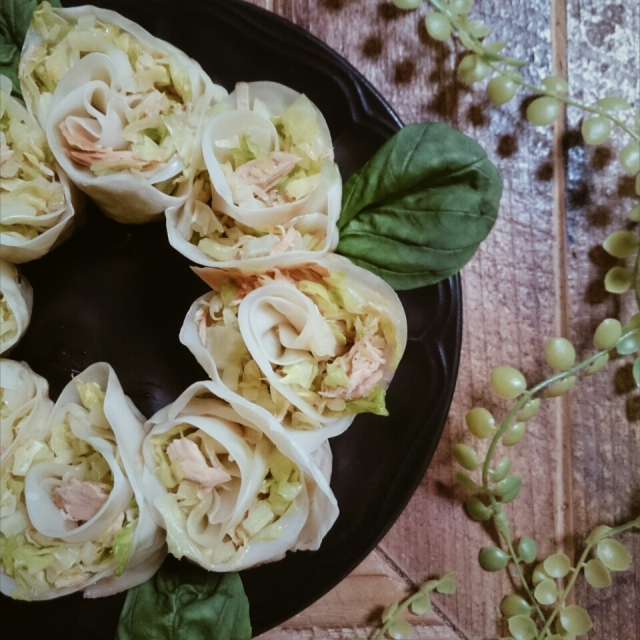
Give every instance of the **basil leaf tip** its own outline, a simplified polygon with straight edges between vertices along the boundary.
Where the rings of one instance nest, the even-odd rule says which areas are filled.
[[[488,234],[496,220],[502,188],[500,175],[479,144],[467,136],[443,123],[427,122],[407,125],[399,131],[355,174],[344,184],[341,215],[338,222],[340,237],[336,252],[383,278],[396,290],[409,289],[435,283],[456,273],[469,261]]]

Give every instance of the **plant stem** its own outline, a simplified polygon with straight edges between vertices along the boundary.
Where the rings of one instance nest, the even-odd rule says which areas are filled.
[[[508,531],[504,531],[502,527],[495,526],[499,533],[504,540],[507,546],[515,567],[519,579],[521,584],[542,622],[546,620],[545,616],[538,604],[525,578],[520,565],[520,559],[514,548],[511,537]],[[492,508],[496,516],[500,513],[506,516],[500,505],[492,494],[490,498]]]
[[[434,590],[438,583],[436,579],[435,581],[429,581],[422,586],[419,590],[407,598],[399,604],[396,610],[393,614],[383,625],[372,639],[373,640],[381,640],[395,619],[402,613],[407,610],[410,605],[418,598]]]
[[[552,623],[559,613],[574,585],[580,572],[584,568],[586,559],[591,550],[600,540],[587,544],[576,565],[572,572],[571,578],[562,592],[554,608],[546,622],[538,634],[537,639],[541,640],[549,630]],[[612,528],[602,539],[612,537],[636,526],[636,520],[633,520],[617,527]]]
[[[465,41],[461,43],[468,49],[477,55],[483,58],[484,62],[494,71],[510,79],[521,86],[541,96],[551,97],[567,105],[598,116],[606,118],[612,122],[631,137],[633,141],[640,142],[640,132],[635,130],[610,112],[598,106],[589,106],[578,102],[562,94],[543,87],[539,87],[528,82],[520,75],[502,67],[491,59],[492,56],[503,60],[503,64],[509,64],[513,65],[516,61],[512,59],[497,55],[486,48],[479,39],[469,33],[442,0],[427,0],[432,7],[446,16],[453,29],[459,37],[462,32]],[[522,65],[527,64],[522,61]]]
[[[509,412],[495,433],[490,444],[482,469],[482,484],[484,489],[490,493],[492,492],[489,482],[489,478],[490,466],[497,446],[502,436],[518,413],[534,396],[545,388],[567,377],[575,374],[591,365],[597,359],[613,350],[615,346],[610,349],[602,350],[567,370],[559,372],[539,383],[531,389],[522,394],[518,401]]]

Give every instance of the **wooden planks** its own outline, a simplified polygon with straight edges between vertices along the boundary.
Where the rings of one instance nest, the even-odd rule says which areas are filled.
[[[468,519],[460,507],[461,491],[454,487],[451,445],[469,439],[464,427],[464,413],[474,406],[486,406],[499,418],[507,407],[488,388],[490,368],[506,362],[522,368],[531,383],[548,376],[542,349],[549,336],[564,334],[575,342],[579,353],[589,353],[592,330],[608,314],[629,318],[636,304],[605,294],[601,283],[606,269],[614,263],[598,247],[607,234],[623,226],[624,214],[632,205],[630,180],[623,178],[614,160],[616,145],[597,150],[583,148],[576,133],[581,114],[570,110],[565,124],[553,129],[532,127],[521,117],[527,102],[525,94],[501,108],[490,107],[481,87],[470,89],[456,80],[454,72],[460,49],[428,40],[421,18],[427,13],[425,4],[417,12],[403,13],[384,0],[251,0],[299,24],[342,54],[373,83],[406,123],[428,119],[444,120],[480,141],[499,168],[505,183],[499,222],[470,264],[463,270],[465,325],[460,375],[447,427],[428,473],[402,516],[372,555],[353,574],[320,601],[280,627],[262,635],[261,640],[349,638],[368,632],[379,609],[431,576],[455,569],[460,583],[457,595],[437,597],[435,611],[414,633],[414,638],[497,638],[507,634],[497,610],[501,597],[512,589],[505,571],[489,575],[477,566],[477,551],[492,542],[491,531]],[[615,361],[607,372],[580,383],[568,396],[547,402],[530,427],[524,443],[510,451],[516,471],[524,476],[522,493],[509,511],[515,534],[536,538],[542,555],[563,550],[571,556],[580,549],[587,533],[600,523],[618,524],[640,512],[640,399],[630,380],[629,367]],[[597,0],[565,0],[542,2],[480,0],[473,13],[493,26],[493,39],[509,41],[508,53],[527,61],[526,78],[537,84],[552,71],[567,76],[583,102],[618,92],[638,104],[638,6],[630,0],[607,6]],[[603,640],[630,640],[640,637],[640,559],[640,536],[626,535],[636,557],[635,570],[615,576],[614,586],[604,592],[578,586],[576,600],[589,608],[596,628],[585,637]]]

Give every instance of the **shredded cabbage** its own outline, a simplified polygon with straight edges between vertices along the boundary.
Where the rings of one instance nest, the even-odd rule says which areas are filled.
[[[290,386],[302,400],[314,407],[323,417],[334,418],[364,412],[386,415],[385,392],[381,383],[383,366],[390,350],[395,360],[399,359],[398,353],[402,350],[393,321],[355,289],[342,272],[332,271],[320,280],[296,279],[295,269],[285,274],[277,270],[257,276],[228,277],[223,283],[220,292],[213,291],[197,314],[198,332],[201,342],[211,355],[223,383],[246,399],[264,408],[278,418],[285,426],[304,429],[320,427],[318,421],[301,411],[278,392],[265,376],[247,348],[238,324],[238,313],[243,296],[253,289],[272,282],[285,282],[305,295],[315,304],[335,340],[334,347],[323,346],[322,356],[312,350],[292,363],[271,364],[280,384]],[[318,329],[314,338],[317,345],[321,333]]]
[[[226,161],[220,162],[233,196],[234,203],[240,205],[258,200],[265,205],[272,206],[300,200],[314,191],[320,183],[322,170],[327,156],[332,154],[332,150],[327,148],[321,132],[316,111],[307,97],[301,94],[281,115],[270,117],[278,136],[278,147],[273,149],[261,148],[251,137],[250,133],[243,133],[233,147],[233,141],[218,141],[217,147],[229,147]],[[284,175],[273,167],[286,156],[286,171]],[[256,98],[253,110],[260,114],[262,105]],[[280,176],[275,181],[271,180],[272,175]]]
[[[216,212],[212,206],[212,193],[210,179],[207,171],[201,171],[196,177],[190,197],[190,206],[193,210],[190,222],[190,242],[195,245],[208,257],[219,262],[226,262],[263,257],[294,250],[315,251],[326,243],[327,225],[307,224],[302,220],[265,229],[257,229],[241,223],[230,216]]]
[[[151,451],[157,477],[168,492],[167,497],[155,502],[159,509],[172,511],[171,520],[179,523],[184,535],[190,536],[197,545],[205,536],[208,542],[203,552],[210,562],[229,562],[240,557],[246,544],[253,539],[272,540],[278,538],[282,530],[277,521],[293,508],[293,503],[303,489],[297,465],[281,453],[270,442],[264,475],[259,490],[240,519],[228,522],[234,511],[233,496],[242,493],[243,482],[239,465],[224,446],[204,431],[188,423],[181,423],[165,432],[151,436]],[[226,472],[227,480],[213,487],[203,485],[188,476],[179,459],[171,459],[170,444],[186,438],[197,445],[199,464]],[[179,557],[183,554],[169,531],[168,542],[170,551]],[[261,448],[268,445],[263,439]]]
[[[108,491],[112,483],[111,469],[103,457],[88,442],[74,435],[70,422],[80,420],[91,425],[94,433],[105,434],[115,450],[115,438],[104,414],[104,391],[95,383],[84,383],[78,380],[77,387],[82,403],[70,405],[62,422],[53,427],[42,442],[27,438],[18,444],[9,459],[3,458],[0,481],[2,494],[0,528],[0,561],[4,573],[15,580],[17,587],[14,598],[30,600],[53,589],[63,589],[83,585],[95,574],[113,564],[115,575],[121,575],[129,561],[133,535],[140,513],[134,498],[126,510],[118,516],[98,539],[80,543],[72,543],[46,536],[38,532],[30,523],[24,498],[24,480],[28,471],[39,463],[50,462],[68,465],[74,478],[84,482],[98,483]]]
[[[114,24],[105,23],[92,15],[84,15],[75,22],[55,12],[47,2],[42,2],[34,13],[32,26],[41,37],[41,44],[30,44],[24,52],[21,64],[21,80],[25,94],[37,113],[45,113],[57,85],[73,66],[88,54],[101,53],[110,57],[118,67],[119,79],[122,85],[117,97],[122,97],[127,105],[119,110],[119,116],[125,119],[121,143],[112,147],[79,136],[67,127],[60,127],[68,146],[68,154],[75,162],[87,167],[96,175],[107,175],[121,171],[130,171],[138,176],[154,173],[177,157],[170,186],[158,179],[163,191],[172,191],[187,178],[184,169],[190,165],[195,147],[194,127],[190,121],[193,89],[188,71],[176,55],[155,50]]]
[[[57,175],[53,170],[53,158],[44,133],[19,101],[11,96],[11,81],[4,76],[0,77],[0,232],[20,241],[31,240],[47,230],[56,222],[65,206],[65,196],[64,189]]]

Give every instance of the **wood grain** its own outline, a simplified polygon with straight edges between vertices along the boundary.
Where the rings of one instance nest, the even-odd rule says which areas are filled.
[[[529,100],[525,94],[499,109],[490,106],[481,87],[471,89],[457,80],[454,71],[462,49],[451,43],[436,43],[427,37],[423,23],[427,5],[414,12],[401,12],[384,0],[251,0],[302,26],[344,56],[379,90],[405,122],[442,119],[479,141],[503,174],[504,190],[499,220],[487,241],[464,270],[464,340],[459,379],[447,426],[431,466],[406,510],[370,557],[332,592],[286,623],[260,636],[260,640],[333,639],[369,634],[382,608],[431,576],[456,570],[460,585],[456,595],[434,597],[434,612],[417,624],[412,637],[428,640],[498,638],[507,634],[497,609],[502,596],[513,591],[507,572],[484,573],[477,564],[477,550],[496,541],[490,529],[468,519],[460,505],[463,494],[451,480],[455,469],[451,445],[468,439],[463,416],[472,406],[485,405],[498,419],[508,407],[488,389],[489,369],[504,362],[520,367],[531,384],[548,376],[543,354],[544,342],[553,335],[569,336],[580,354],[590,353],[592,331],[607,315],[627,319],[637,310],[629,295],[622,299],[605,293],[601,279],[614,262],[599,246],[609,233],[625,226],[625,214],[633,205],[633,188],[614,158],[623,138],[601,148],[584,148],[578,135],[581,113],[573,109],[556,129],[531,127],[522,117]],[[540,558],[559,550],[575,557],[589,531],[599,524],[617,525],[640,513],[640,398],[631,378],[630,365],[619,359],[600,375],[581,381],[569,395],[545,403],[522,444],[509,450],[515,470],[524,477],[521,495],[508,510],[515,536],[529,535],[538,541]],[[578,99],[588,104],[605,95],[621,95],[638,105],[638,5],[631,0],[606,5],[601,0],[551,0],[544,2],[478,0],[473,15],[493,26],[492,39],[509,41],[508,54],[529,61],[524,77],[537,84],[551,72],[568,77]],[[636,559],[631,571],[615,575],[612,588],[597,591],[580,584],[574,595],[593,617],[594,629],[584,637],[603,640],[640,639],[640,535],[623,536]]]

